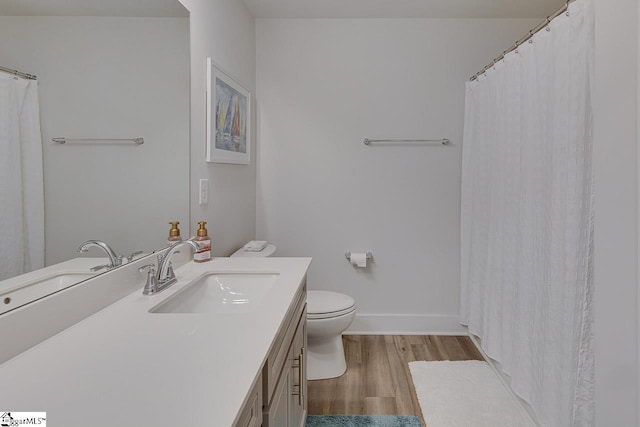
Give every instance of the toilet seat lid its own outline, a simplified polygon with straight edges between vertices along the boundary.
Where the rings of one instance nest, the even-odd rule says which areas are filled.
[[[340,314],[344,314],[354,310],[355,308],[355,300],[350,296],[336,292],[328,291],[322,291],[310,290],[307,294],[307,312],[310,317],[316,317],[319,315],[330,315],[334,316]]]

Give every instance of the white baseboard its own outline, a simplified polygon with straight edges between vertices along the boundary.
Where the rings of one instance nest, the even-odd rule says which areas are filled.
[[[460,324],[458,315],[412,315],[390,314],[356,314],[355,320],[345,334],[356,335],[467,335],[467,329]]]

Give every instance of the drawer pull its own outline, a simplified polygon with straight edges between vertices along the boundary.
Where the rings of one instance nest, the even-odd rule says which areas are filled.
[[[297,387],[297,391],[292,391],[292,395],[296,396],[301,396],[302,392],[301,381],[300,381],[302,369],[302,359],[301,355],[298,356],[294,358],[294,363],[291,368],[298,369],[298,379],[297,384],[294,384],[294,390],[296,390],[295,387]],[[300,397],[299,398],[300,401]]]
[[[305,356],[304,353],[305,348],[303,346],[300,351],[300,355],[299,358],[300,362],[299,373],[299,387],[300,391],[299,396],[299,405],[302,406],[303,404],[304,390],[304,386],[303,386],[305,378],[304,377]]]
[[[304,347],[302,347],[299,356],[295,358],[295,362],[292,367],[298,369],[298,383],[293,386],[298,387],[297,391],[292,392],[292,395],[300,397],[298,398],[300,407],[303,405],[304,389],[303,385],[304,377],[303,379],[304,373]]]

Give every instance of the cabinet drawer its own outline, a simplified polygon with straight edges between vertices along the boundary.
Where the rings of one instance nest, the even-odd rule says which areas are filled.
[[[267,360],[263,369],[263,380],[264,386],[263,393],[265,406],[269,406],[273,396],[276,385],[283,370],[292,341],[300,319],[304,312],[306,304],[306,283],[295,297],[296,302],[292,307],[287,315],[275,341],[275,344],[270,351]]]
[[[234,427],[260,427],[262,424],[263,411],[262,410],[262,377],[259,376],[254,387],[248,396],[247,401],[237,421],[234,425]]]
[[[295,329],[296,329],[293,341],[287,353],[285,364],[275,387],[270,403],[264,407],[263,427],[304,427],[306,416],[306,376],[304,368],[304,347],[306,328],[306,310],[303,310]]]
[[[273,397],[268,406],[265,406],[263,417],[263,422],[262,427],[288,427],[289,421],[289,395],[290,391],[289,382],[289,371],[285,370],[283,373],[274,389]]]
[[[307,407],[306,354],[306,307],[297,326],[297,328],[290,351],[290,387],[289,410],[289,420],[288,427],[303,427],[305,423]]]

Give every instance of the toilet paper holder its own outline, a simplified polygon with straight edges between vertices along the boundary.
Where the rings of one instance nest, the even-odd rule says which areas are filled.
[[[372,253],[370,252],[366,252],[366,258],[367,260],[371,260],[372,258]],[[351,261],[351,252],[346,252],[345,255],[346,258],[350,261]]]

